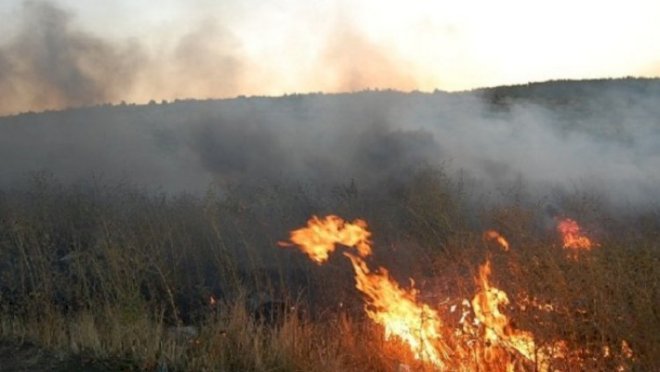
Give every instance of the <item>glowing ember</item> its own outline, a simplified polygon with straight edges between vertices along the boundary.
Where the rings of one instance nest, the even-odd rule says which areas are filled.
[[[632,350],[628,344],[624,339],[621,344],[621,349],[623,354],[626,358],[630,359],[634,357],[634,354]]]
[[[596,246],[590,239],[583,235],[580,227],[576,221],[568,218],[559,220],[557,227],[557,231],[561,234],[563,241],[563,248],[570,249],[577,251],[582,250],[589,250]]]
[[[518,308],[523,311],[530,309],[536,310],[544,312],[558,312],[558,309],[551,303],[547,301],[543,302],[535,297],[531,297],[525,294],[521,294],[523,295],[519,295],[517,301],[515,301]],[[564,309],[564,313],[568,312]]]
[[[509,249],[509,244],[508,242],[501,234],[494,230],[488,230],[484,232],[484,239],[496,241],[505,252],[510,250]]]

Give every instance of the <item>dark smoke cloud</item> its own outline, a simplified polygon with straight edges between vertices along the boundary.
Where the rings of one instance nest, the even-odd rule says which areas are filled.
[[[300,61],[301,65],[293,71],[282,73],[279,61],[263,61],[245,52],[240,37],[222,18],[212,16],[213,11],[187,22],[174,22],[182,31],[174,30],[167,37],[160,35],[155,42],[147,37],[125,40],[98,35],[76,24],[76,14],[54,3],[46,1],[25,1],[19,11],[6,40],[0,42],[0,115],[120,102],[147,102],[151,100],[197,98],[221,98],[247,94],[278,93],[285,87],[310,91],[342,92],[376,88],[394,88],[406,91],[418,88],[420,73],[394,51],[370,39],[338,9],[338,19],[332,27],[315,29],[317,41],[313,45],[303,43],[296,47],[315,51],[308,62]]]
[[[280,166],[291,163],[287,158],[287,150],[279,142],[278,134],[262,124],[264,120],[256,121],[246,118],[225,120],[219,118],[208,123],[201,123],[193,136],[191,146],[196,149],[202,166],[211,173],[229,179],[239,180],[244,177],[254,177],[273,178],[284,170]]]
[[[7,44],[0,46],[0,94],[3,98],[0,104],[0,112],[10,112],[17,107],[40,109],[86,105],[113,100],[131,87],[140,67],[144,62],[144,56],[135,44],[115,45],[93,36],[76,30],[72,25],[72,14],[46,2],[30,2],[24,2],[20,30]]]
[[[655,205],[660,198],[660,106],[660,81],[640,82],[621,80],[600,84],[581,82],[530,87],[523,91],[522,98],[500,101],[496,94],[364,92],[338,95],[299,95],[277,98],[250,98],[215,101],[184,101],[162,105],[100,107],[0,119],[0,186],[11,186],[31,171],[48,170],[66,181],[73,181],[100,174],[108,179],[125,179],[143,185],[175,192],[185,190],[203,193],[211,183],[230,184],[290,181],[329,185],[354,181],[361,187],[377,189],[402,182],[426,165],[443,167],[449,175],[461,174],[476,187],[473,191],[493,201],[505,201],[515,187],[522,186],[535,198],[582,190],[596,194],[615,205],[642,208]]]
[[[110,102],[129,101],[146,102],[153,99],[196,98],[233,96],[242,90],[245,65],[240,46],[230,31],[222,27],[218,21],[211,18],[201,21],[173,40],[167,40],[160,45],[149,47],[134,40],[118,40],[104,38],[75,26],[75,14],[50,2],[42,1],[25,1],[20,11],[17,30],[0,45],[0,115],[21,112],[84,106]]]
[[[369,92],[341,95],[297,95],[279,98],[258,98],[200,102],[181,101],[169,104],[102,106],[68,111],[0,118],[0,188],[14,185],[32,171],[48,170],[66,182],[100,176],[113,180],[120,179],[166,190],[204,192],[211,182],[230,183],[287,180],[335,184],[355,180],[366,188],[402,180],[424,165],[441,165],[449,172],[465,172],[491,199],[498,199],[512,184],[523,183],[538,197],[561,190],[591,190],[620,205],[649,206],[660,201],[660,83],[630,80],[549,84],[514,89],[466,93],[405,94],[393,92]],[[201,23],[169,47],[147,52],[140,44],[111,42],[74,28],[71,14],[46,2],[26,2],[18,31],[0,48],[0,112],[10,112],[17,107],[42,108],[87,105],[160,92],[157,98],[219,96],[241,89],[245,83],[248,64],[231,32],[212,19]],[[330,89],[358,89],[376,85],[386,77],[398,86],[415,83],[405,72],[403,60],[387,53],[344,23],[328,42],[320,64],[330,66]]]

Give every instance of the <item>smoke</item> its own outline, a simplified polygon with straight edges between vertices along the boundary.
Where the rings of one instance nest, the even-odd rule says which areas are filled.
[[[643,207],[660,201],[660,105],[660,83],[656,80],[626,80],[544,84],[469,93],[404,94],[390,91],[334,95],[306,95],[199,102],[183,101],[167,104],[101,106],[0,119],[0,187],[12,186],[32,171],[48,170],[66,182],[97,176],[128,181],[165,190],[203,192],[211,182],[234,183],[282,179],[326,183],[357,182],[364,187],[375,187],[405,179],[425,165],[440,165],[451,174],[463,174],[491,199],[505,197],[512,185],[523,184],[537,197],[567,190],[591,190],[618,205]],[[48,2],[25,2],[17,30],[0,48],[0,112],[12,112],[19,108],[43,109],[117,102],[127,97],[158,98],[225,96],[242,91],[254,83],[253,64],[234,32],[212,17],[185,31],[183,36],[155,49],[130,41],[120,42],[107,40],[76,28],[72,14]],[[406,61],[370,40],[348,22],[338,22],[313,65],[327,68],[300,75],[319,82],[330,91],[392,86],[414,89],[417,80],[407,72]]]
[[[154,60],[149,69],[143,73],[143,77],[140,82],[143,100],[156,97],[169,99],[180,98],[206,98],[235,96],[244,89],[245,73],[248,62],[241,52],[240,44],[228,29],[222,27],[218,21],[210,18],[204,20],[198,25],[179,39],[172,50],[164,48],[158,52],[159,56]]]
[[[288,181],[330,185],[355,181],[361,189],[382,189],[404,181],[426,165],[442,167],[451,176],[460,174],[475,186],[473,191],[495,201],[511,197],[512,188],[521,186],[536,200],[566,192],[590,192],[617,206],[639,208],[656,206],[660,196],[660,118],[660,82],[656,80],[615,80],[595,82],[562,82],[473,93],[400,93],[387,91],[332,95],[296,95],[277,98],[249,98],[215,101],[182,101],[166,104],[107,106],[4,118],[0,120],[0,182],[4,188],[13,185],[31,171],[48,170],[67,182],[99,175],[109,180],[122,179],[149,187],[159,187],[166,191],[204,192],[212,182],[238,184]]]
[[[324,80],[320,78],[314,79],[324,81],[325,91],[356,91],[372,88],[394,88],[407,91],[413,90],[420,87],[414,75],[409,72],[414,69],[405,64],[403,60],[390,49],[371,41],[348,22],[338,22],[335,32],[330,34],[324,51],[321,55],[317,65],[324,67],[320,70],[327,76]]]
[[[221,118],[214,123],[201,123],[198,130],[192,133],[192,148],[196,149],[202,167],[211,173],[227,180],[241,180],[248,177],[261,177],[267,179],[272,179],[283,170],[280,165],[290,164],[287,155],[287,150],[278,141],[279,136],[268,127],[262,125],[263,120],[255,121],[248,118],[242,118],[225,120]]]
[[[313,29],[314,37],[305,38],[293,47],[283,43],[296,41],[302,31],[297,29],[265,46],[271,48],[268,60],[259,52],[245,50],[245,41],[255,37],[215,11],[200,12],[196,17],[168,20],[173,26],[169,32],[152,36],[147,33],[128,39],[95,34],[82,26],[74,12],[48,1],[26,1],[17,9],[13,23],[2,28],[8,36],[0,45],[0,115],[110,103],[193,98],[219,98],[250,94],[280,94],[285,90],[338,92],[377,88],[394,88],[402,90],[413,90],[419,87],[420,73],[393,50],[371,39],[355,24],[344,16],[344,11],[335,9],[337,20]],[[289,50],[277,51],[278,56],[272,56],[273,51],[285,46],[300,49],[290,57]]]
[[[139,48],[129,43],[122,45],[112,45],[99,38],[76,30],[71,26],[72,14],[48,3],[40,2],[25,2],[23,8],[23,17],[17,34],[6,44],[0,48],[0,94],[3,98],[0,104],[0,112],[9,112],[17,107],[40,109],[85,105],[112,100],[131,85],[143,60]]]
[[[220,97],[234,95],[242,89],[240,82],[244,68],[240,47],[229,31],[220,26],[218,22],[210,18],[205,20],[178,38],[174,43],[168,42],[156,47],[149,47],[135,40],[123,40],[107,39],[93,34],[76,26],[74,14],[50,2],[38,1],[25,1],[19,11],[17,25],[6,41],[0,45],[0,96],[4,97],[0,103],[0,115],[32,110],[59,109],[122,101],[147,101],[151,99],[169,99],[185,97]]]

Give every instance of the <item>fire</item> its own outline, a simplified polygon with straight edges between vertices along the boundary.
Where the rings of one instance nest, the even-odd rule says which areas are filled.
[[[447,355],[442,351],[447,349],[442,341],[440,331],[443,325],[438,312],[417,300],[417,290],[413,288],[408,290],[401,288],[397,282],[390,278],[388,271],[382,267],[372,273],[363,258],[371,254],[370,233],[367,229],[367,224],[362,220],[356,220],[351,224],[338,217],[332,215],[320,220],[316,215],[310,219],[306,227],[292,231],[290,238],[310,259],[319,264],[324,263],[335,249],[337,243],[355,248],[358,254],[344,253],[350,260],[355,271],[356,288],[365,295],[365,311],[372,320],[383,326],[386,340],[396,336],[408,345],[417,359],[429,362],[442,369]],[[288,246],[288,243],[281,243],[280,246]]]
[[[324,263],[335,249],[337,243],[350,247],[355,247],[361,257],[365,257],[371,254],[371,243],[369,239],[371,234],[367,229],[367,225],[365,221],[358,219],[351,223],[345,221],[340,217],[333,215],[329,215],[323,219],[313,216],[308,222],[306,227],[295,230],[291,232],[290,240],[299,247],[312,260],[318,264]],[[288,243],[280,242],[279,246],[290,246]]]
[[[569,218],[558,220],[557,231],[561,234],[563,241],[563,247],[566,249],[571,249],[576,252],[580,250],[591,250],[595,245],[588,237],[584,236],[579,225],[576,221]]]
[[[494,230],[488,230],[484,232],[484,239],[488,240],[492,240],[496,241],[505,252],[509,251],[509,244],[508,242],[501,234]]]
[[[502,311],[510,302],[508,295],[502,290],[492,285],[490,281],[492,270],[490,257],[481,265],[475,279],[477,291],[471,301],[464,299],[461,303],[463,310],[457,324],[445,321],[440,311],[419,300],[419,292],[413,285],[408,289],[402,287],[390,277],[389,271],[381,266],[372,272],[365,259],[372,254],[371,236],[365,221],[358,219],[349,223],[337,216],[331,215],[324,218],[312,217],[305,227],[292,231],[289,238],[292,243],[282,242],[280,246],[289,247],[295,245],[313,261],[320,265],[326,262],[338,243],[350,248],[342,254],[349,259],[354,270],[356,287],[363,295],[365,312],[371,320],[382,326],[386,340],[397,338],[408,346],[416,359],[442,370],[469,371],[473,370],[504,371],[531,370],[548,371],[553,370],[555,361],[563,360],[577,366],[583,366],[582,361],[588,353],[579,348],[571,350],[565,340],[555,340],[539,345],[531,332],[515,328],[510,318]],[[588,249],[594,245],[589,239],[581,235],[579,227],[575,221],[567,219],[560,222],[558,229],[564,234],[564,246],[573,249]],[[524,295],[516,306],[521,309],[529,309],[547,312],[562,313],[551,302],[542,303],[533,296]],[[496,241],[505,252],[510,249],[506,239],[493,229],[484,232],[484,239]],[[627,343],[622,342],[621,353],[627,360],[635,357]],[[612,351],[607,348],[600,352],[606,357],[611,357]],[[456,312],[457,304],[448,307],[450,313]]]
[[[448,350],[442,341],[440,331],[443,326],[441,319],[437,311],[422,303],[417,300],[418,291],[413,288],[406,290],[400,287],[397,282],[390,278],[387,269],[381,268],[373,274],[368,268],[366,262],[359,257],[348,253],[344,254],[350,259],[355,271],[356,288],[364,294],[366,302],[365,310],[369,318],[384,327],[386,340],[396,336],[408,344],[418,360],[428,361],[439,367],[444,367],[444,362],[448,357]]]
[[[534,339],[531,333],[514,329],[511,325],[509,318],[500,311],[500,306],[504,306],[509,304],[509,299],[506,293],[499,289],[491,286],[489,279],[491,272],[490,260],[479,267],[479,275],[477,281],[480,291],[476,294],[471,303],[474,310],[475,316],[484,326],[484,339],[489,346],[486,351],[486,360],[489,361],[496,359],[508,358],[509,353],[504,353],[500,352],[499,348],[507,350],[514,350],[530,361],[534,361],[535,347]],[[507,365],[513,366],[509,360],[504,360]]]

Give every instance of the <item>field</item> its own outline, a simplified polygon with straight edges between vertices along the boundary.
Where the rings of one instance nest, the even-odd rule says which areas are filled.
[[[311,216],[339,215],[349,221],[364,219],[371,234],[373,252],[365,261],[373,269],[382,265],[416,304],[427,304],[443,322],[436,341],[449,349],[444,368],[452,370],[598,370],[659,370],[660,344],[660,219],[657,210],[623,213],[587,192],[555,195],[553,204],[526,196],[524,186],[512,190],[507,202],[478,204],[459,179],[447,176],[441,168],[421,167],[405,179],[366,189],[356,182],[323,185],[292,182],[234,185],[202,195],[168,195],[123,183],[89,182],[67,185],[46,174],[34,175],[26,187],[0,192],[0,336],[0,363],[25,370],[86,368],[90,370],[363,371],[432,370],[438,366],[395,336],[391,337],[364,312],[366,295],[356,289],[352,267],[343,254],[351,249],[341,246],[322,266],[311,261],[289,241],[291,231],[303,227]],[[493,312],[501,311],[500,327],[475,319],[473,298],[488,285],[507,294],[510,303],[498,302]],[[572,218],[593,243],[592,249],[575,251],[565,248],[555,225],[560,218]],[[512,339],[519,336],[531,342],[531,359],[513,345]],[[487,230],[497,231],[510,243],[508,252],[483,233]],[[488,260],[493,273],[485,279],[480,270]],[[36,357],[16,361],[27,353]],[[410,297],[412,285],[420,292]],[[12,351],[37,349],[41,353]]]
[[[471,372],[660,371],[660,21],[660,1],[564,4],[523,2],[234,1],[141,1],[1,0],[0,27],[0,371],[156,371]]]

